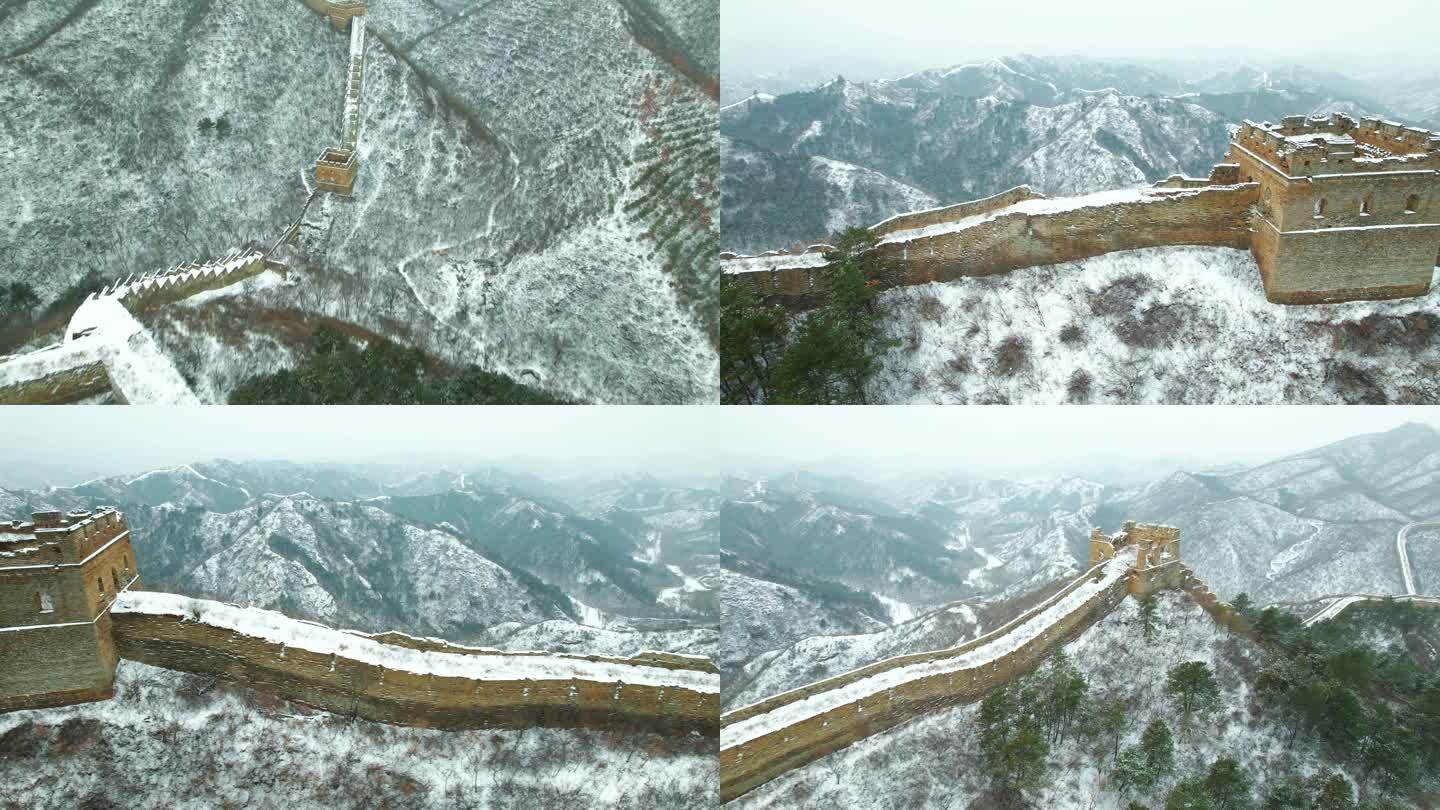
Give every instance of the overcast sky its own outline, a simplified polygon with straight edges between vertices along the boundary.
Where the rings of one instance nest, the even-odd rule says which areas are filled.
[[[1397,60],[1421,58],[1434,64],[1436,23],[1440,21],[1440,4],[1430,0],[1393,0],[1369,9],[1352,1],[1262,2],[1255,0],[1208,0],[1192,3],[1157,0],[1029,0],[1019,3],[967,0],[829,0],[823,3],[788,0],[722,0],[722,72],[764,70],[805,63],[846,64],[913,62],[911,69],[943,66],[979,58],[1019,53],[1174,58],[1205,56],[1205,52],[1232,51],[1299,54],[1344,54],[1352,64],[1363,60],[1376,67],[1396,67]]]
[[[71,483],[86,478],[219,458],[361,463],[414,462],[453,465],[529,460],[562,470],[689,472],[768,471],[787,466],[809,466],[849,472],[946,469],[958,472],[1079,474],[1114,466],[1193,468],[1202,465],[1266,460],[1362,433],[1382,431],[1412,420],[1440,428],[1440,407],[1124,407],[1001,407],[767,408],[715,407],[321,408],[6,408],[0,411],[0,480],[10,486],[36,486],[26,479],[33,470],[46,483]]]

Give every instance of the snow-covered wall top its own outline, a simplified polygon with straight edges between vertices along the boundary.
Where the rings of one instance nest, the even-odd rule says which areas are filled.
[[[836,687],[806,694],[809,689],[793,690],[763,702],[774,706],[760,714],[749,714],[753,707],[741,708],[726,717],[744,716],[736,722],[722,722],[721,750],[738,747],[757,738],[912,681],[992,665],[1001,658],[1045,637],[1050,628],[1084,608],[1095,598],[1123,582],[1136,562],[1136,548],[1129,547],[1084,574],[1068,587],[1025,615],[977,640],[955,648],[951,654],[935,657],[931,654],[921,654],[919,663],[906,663],[918,656],[899,656],[865,668],[869,674],[855,680],[841,675]]]
[[[614,659],[543,653],[508,653],[499,651],[441,652],[383,643],[370,636],[295,619],[271,611],[165,593],[134,591],[122,594],[111,607],[112,613],[172,616],[293,648],[336,656],[392,670],[481,681],[570,680],[680,688],[704,694],[719,694],[719,674],[698,670],[657,666]]]

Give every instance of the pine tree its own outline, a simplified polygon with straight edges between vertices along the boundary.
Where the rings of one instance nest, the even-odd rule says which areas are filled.
[[[1311,802],[1304,785],[1297,777],[1292,776],[1279,783],[1272,786],[1261,806],[1263,810],[1311,810]]]
[[[1176,665],[1169,670],[1166,690],[1181,715],[1181,728],[1188,730],[1196,713],[1206,714],[1218,708],[1220,693],[1218,685],[1208,665],[1199,660]]]
[[[1141,749],[1144,753],[1146,767],[1150,777],[1150,784],[1156,784],[1173,770],[1175,755],[1173,740],[1170,730],[1162,720],[1156,719],[1147,726],[1142,735]]]
[[[1111,753],[1112,759],[1118,756],[1120,742],[1128,726],[1128,722],[1123,701],[1112,699],[1102,703],[1097,712],[1097,725],[1101,735],[1110,742]]]
[[[1241,615],[1247,615],[1253,607],[1253,603],[1247,593],[1241,592],[1235,596],[1231,604],[1234,610]]]
[[[1248,775],[1235,759],[1226,757],[1217,760],[1208,771],[1203,784],[1216,810],[1248,810],[1253,807],[1252,783]]]
[[[789,323],[784,310],[778,306],[766,306],[757,300],[748,286],[740,283],[726,283],[721,288],[720,352],[722,401],[726,404],[759,404],[768,401],[771,371],[784,349]]]
[[[1336,772],[1325,772],[1312,777],[1308,786],[1308,791],[1314,810],[1355,810],[1355,797],[1353,788],[1348,780],[1342,775]]]
[[[1139,619],[1144,637],[1147,641],[1151,639],[1157,622],[1157,600],[1153,594],[1147,594],[1139,601]]]
[[[1133,788],[1147,789],[1153,784],[1149,779],[1149,773],[1144,752],[1138,746],[1131,746],[1126,748],[1117,755],[1112,773],[1112,779],[1118,792],[1123,794]]]
[[[1209,796],[1207,789],[1202,780],[1192,777],[1180,781],[1168,792],[1164,806],[1165,810],[1217,810],[1216,806]]]

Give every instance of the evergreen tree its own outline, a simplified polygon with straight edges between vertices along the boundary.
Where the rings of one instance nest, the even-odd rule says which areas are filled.
[[[1292,776],[1271,787],[1269,792],[1261,806],[1263,810],[1311,810],[1312,803],[1303,783],[1296,777]]]
[[[1323,772],[1312,777],[1307,787],[1314,810],[1354,810],[1355,806],[1354,791],[1349,781],[1341,774],[1334,772]]]
[[[1084,707],[1088,691],[1088,683],[1065,654],[1062,649],[1053,656],[1043,681],[1038,713],[1052,743],[1062,743]]]
[[[1217,810],[1216,806],[1211,799],[1205,786],[1201,779],[1191,777],[1183,779],[1174,786],[1167,795],[1165,805],[1165,810]]]
[[[1156,719],[1147,726],[1142,735],[1141,748],[1145,756],[1146,767],[1151,777],[1151,784],[1155,784],[1173,770],[1175,755],[1173,740],[1170,730],[1162,720]]]
[[[830,297],[826,306],[807,315],[796,330],[794,338],[771,374],[773,401],[777,404],[862,404],[866,402],[865,387],[880,368],[880,355],[894,343],[885,337],[881,314],[874,304],[875,291],[867,285],[857,261],[847,260],[829,268],[826,283]]]
[[[1144,638],[1148,641],[1152,638],[1157,621],[1157,600],[1153,594],[1147,594],[1139,601],[1139,620]]]
[[[1247,593],[1241,592],[1235,596],[1231,604],[1235,611],[1242,615],[1248,615],[1253,607],[1253,603]]]
[[[1199,661],[1193,661],[1176,665],[1169,670],[1166,689],[1181,716],[1181,728],[1188,730],[1196,713],[1206,714],[1218,708],[1220,694],[1218,685],[1207,663]]]
[[[766,306],[757,300],[748,286],[740,283],[725,283],[721,290],[721,323],[719,352],[720,356],[722,400],[725,404],[759,404],[769,400],[770,373],[783,351],[790,324],[782,307]]]
[[[1138,746],[1131,746],[1126,748],[1117,755],[1112,773],[1112,779],[1118,792],[1123,794],[1133,788],[1147,789],[1153,785],[1149,778],[1150,774],[1144,753]]]
[[[1208,771],[1203,784],[1216,810],[1248,810],[1253,807],[1252,783],[1248,775],[1235,759],[1226,757],[1217,760]]]
[[[1103,702],[1096,713],[1097,725],[1098,730],[1103,739],[1108,740],[1112,759],[1118,756],[1120,742],[1128,726],[1124,703],[1117,699],[1111,699]]]

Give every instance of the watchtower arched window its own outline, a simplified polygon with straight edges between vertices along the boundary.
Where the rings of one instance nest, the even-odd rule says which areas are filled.
[[[1412,194],[1407,197],[1405,208],[1405,213],[1415,213],[1419,211],[1421,202],[1421,198],[1419,194]]]
[[[111,572],[112,576],[112,583],[114,586],[114,590],[118,593],[121,587],[119,575],[117,571],[112,568]]]
[[[99,593],[103,596],[105,592],[103,577],[97,577],[97,586]]]
[[[1373,210],[1373,194],[1366,194],[1362,199],[1360,205],[1360,214],[1363,216],[1369,216]]]
[[[43,590],[36,593],[36,607],[39,613],[50,613],[54,612],[53,602],[48,592]]]
[[[1317,199],[1314,206],[1314,216],[1317,218],[1322,218],[1326,216],[1328,205],[1326,198],[1322,197]]]

